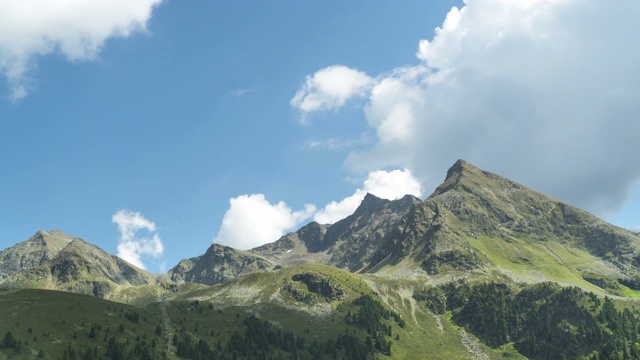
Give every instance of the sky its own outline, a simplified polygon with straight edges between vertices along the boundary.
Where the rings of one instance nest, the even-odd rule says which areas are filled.
[[[460,158],[588,211],[619,226],[640,232],[640,117],[640,47],[633,45],[640,30],[640,3],[633,1],[575,0],[357,1],[279,1],[73,0],[0,0],[0,250],[27,239],[40,230],[58,229],[84,239],[151,272],[165,272],[183,259],[203,254],[213,241],[245,250],[269,242],[312,221],[332,223],[351,214],[367,192],[392,200],[409,193],[425,199],[444,179],[447,169]]]

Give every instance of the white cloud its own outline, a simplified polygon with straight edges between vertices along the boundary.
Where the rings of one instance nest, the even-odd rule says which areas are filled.
[[[35,65],[37,57],[59,52],[70,61],[81,61],[95,59],[106,40],[112,37],[127,37],[138,31],[145,31],[147,22],[154,7],[163,0],[50,0],[46,1],[34,0],[2,0],[0,4],[0,71],[8,81],[12,89],[11,99],[18,100],[26,96],[30,86],[29,72]]]
[[[333,201],[328,204],[320,211],[315,214],[314,220],[320,223],[326,224],[333,223],[346,217],[353,214],[368,192],[378,197],[391,200],[396,200],[408,194],[420,197],[422,193],[420,182],[414,178],[409,170],[404,170],[395,170],[388,172],[383,170],[370,172],[361,189],[357,189],[354,194],[338,202]]]
[[[118,225],[120,235],[118,247],[118,256],[136,266],[142,269],[146,269],[141,259],[141,255],[151,256],[158,259],[163,253],[164,249],[163,244],[157,231],[155,223],[148,220],[140,213],[127,210],[120,210],[112,216],[112,222]],[[150,236],[143,237],[137,236],[137,233],[142,230],[146,230]]]
[[[390,166],[410,168],[425,188],[435,188],[443,179],[446,169],[461,157],[481,167],[501,174],[576,205],[601,214],[618,208],[628,195],[631,184],[640,178],[640,163],[637,158],[640,148],[636,135],[640,133],[640,47],[634,46],[640,27],[640,2],[622,1],[529,0],[525,1],[497,0],[466,1],[464,8],[451,10],[432,39],[419,42],[417,55],[421,62],[411,67],[397,68],[377,77],[365,96],[370,100],[363,109],[369,126],[375,131],[377,139],[374,145],[349,155],[345,163],[352,171],[369,171]],[[308,106],[314,110],[324,110],[336,107]]]
[[[243,195],[230,199],[230,207],[223,216],[222,224],[214,242],[243,250],[253,248],[276,240],[294,227],[310,217],[317,209],[312,205],[305,205],[305,209],[300,211],[293,211],[282,201],[272,205],[263,194],[252,194],[250,195]]]
[[[353,195],[349,196],[338,202],[333,201],[328,204],[321,210],[316,213],[313,220],[322,224],[332,224],[352,214],[360,204],[364,198],[367,192],[361,189],[357,189]]]
[[[344,105],[346,101],[353,97],[362,96],[366,95],[367,90],[372,86],[373,80],[363,72],[340,65],[335,65],[320,70],[311,76],[307,76],[304,83],[290,102],[291,106],[301,111],[303,116],[303,122],[305,114],[313,112],[336,109]]]

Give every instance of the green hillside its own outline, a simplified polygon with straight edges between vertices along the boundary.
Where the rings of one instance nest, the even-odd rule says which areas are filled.
[[[461,279],[435,286],[416,280],[397,280],[369,275],[364,276],[321,265],[306,265],[265,273],[253,273],[227,283],[211,287],[188,285],[170,288],[155,302],[142,306],[134,306],[72,293],[42,290],[5,290],[0,293],[0,305],[4,312],[0,319],[1,353],[4,358],[23,359],[49,358],[55,359],[220,359],[246,358],[351,359],[397,358],[402,359],[486,359],[513,358],[554,359],[575,358],[630,359],[638,357],[639,311],[627,303],[617,302],[574,287],[564,287],[551,283],[528,284],[490,281],[489,277],[472,280]]]

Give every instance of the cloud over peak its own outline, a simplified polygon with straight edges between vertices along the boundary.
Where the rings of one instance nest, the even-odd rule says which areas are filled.
[[[270,203],[263,194],[244,194],[229,200],[230,207],[225,213],[218,233],[213,242],[244,250],[249,249],[278,240],[282,236],[289,231],[295,231],[297,226],[312,217],[314,221],[322,223],[333,223],[352,214],[360,204],[368,192],[380,197],[392,200],[398,199],[407,194],[418,196],[422,195],[421,185],[412,175],[410,171],[406,170],[374,171],[369,174],[362,187],[357,189],[354,194],[340,201],[332,201],[321,210],[317,212],[316,205],[306,204],[302,210],[294,211],[284,202]]]
[[[640,3],[631,1],[597,2],[562,0],[478,0],[466,2],[461,9],[453,8],[431,39],[419,42],[417,54],[419,61],[414,66],[395,68],[379,76],[361,75],[375,80],[357,94],[369,101],[362,107],[368,126],[375,131],[377,139],[373,144],[351,152],[344,163],[353,171],[369,171],[390,166],[409,167],[425,188],[435,188],[441,179],[432,175],[443,173],[457,158],[464,158],[486,169],[496,172],[556,197],[598,213],[615,210],[623,203],[633,183],[640,180],[640,164],[635,158],[640,149],[640,143],[631,134],[640,134],[640,67],[640,48],[634,45],[639,30]],[[316,105],[308,110],[321,111],[326,109]]]
[[[422,196],[422,190],[420,182],[414,178],[408,169],[400,170],[386,171],[382,170],[370,172],[362,187],[357,189],[354,194],[345,198],[340,201],[332,201],[314,215],[314,221],[325,224],[334,223],[352,214],[359,206],[368,192],[378,197],[390,200],[394,200],[399,199],[408,194],[413,195],[418,197]]]
[[[263,194],[246,194],[230,199],[230,208],[225,212],[219,232],[213,242],[244,250],[259,246],[276,240],[294,227],[310,217],[316,210],[314,205],[305,205],[304,210],[294,211],[282,201],[275,204],[270,203]]]
[[[115,213],[112,217],[112,222],[117,224],[120,235],[117,248],[119,257],[142,269],[147,269],[142,261],[141,256],[150,256],[156,258],[162,257],[164,247],[156,228],[155,223],[145,218],[141,213],[123,209]],[[138,236],[138,232],[147,230],[147,236]]]

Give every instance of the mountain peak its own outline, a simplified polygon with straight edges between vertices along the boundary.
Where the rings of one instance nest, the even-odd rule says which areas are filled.
[[[375,205],[388,201],[388,200],[379,197],[371,193],[367,193],[361,203],[360,206],[370,206]]]
[[[437,187],[433,194],[430,197],[436,196],[444,193],[456,187],[464,178],[484,176],[485,172],[465,160],[459,159],[448,169],[446,177],[444,181],[441,185]]]
[[[48,232],[43,230],[39,230],[30,238],[0,252],[0,283],[13,274],[36,267],[53,258],[72,242],[74,238],[60,231],[55,230]]]
[[[462,159],[459,159],[448,169],[447,174],[447,178],[448,178],[455,175],[460,175],[464,170],[469,171],[478,170],[478,168],[477,168],[470,163]]]

